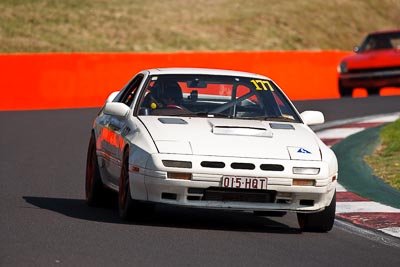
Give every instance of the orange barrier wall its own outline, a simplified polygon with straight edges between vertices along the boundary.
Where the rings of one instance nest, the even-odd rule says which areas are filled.
[[[268,76],[277,82],[280,86],[292,100],[335,98],[339,97],[337,89],[337,76],[336,67],[340,60],[351,52],[337,51],[261,51],[257,52],[194,52],[160,53],[80,53],[32,54],[6,54],[0,55],[0,85],[1,91],[0,110],[56,109],[61,108],[96,107],[102,105],[109,93],[120,89],[138,72],[143,69],[159,67],[204,67],[233,69],[258,73]]]

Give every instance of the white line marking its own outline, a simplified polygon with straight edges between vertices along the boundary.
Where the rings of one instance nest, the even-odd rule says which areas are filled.
[[[383,123],[388,122],[392,122],[400,118],[400,115],[398,114],[394,114],[390,115],[386,115],[378,116],[374,118],[363,120],[362,122],[368,123],[381,122]]]
[[[336,213],[340,213],[361,212],[377,212],[396,213],[400,213],[400,209],[398,209],[385,205],[376,202],[368,201],[364,201],[360,202],[337,202],[336,205]]]
[[[389,227],[387,228],[377,229],[387,234],[398,237],[400,238],[400,227]]]
[[[364,130],[365,128],[354,127],[352,128],[339,128],[324,130],[317,132],[317,136],[321,139],[343,139],[349,136]]]

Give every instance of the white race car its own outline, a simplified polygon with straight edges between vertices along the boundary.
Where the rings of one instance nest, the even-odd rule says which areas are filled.
[[[121,91],[112,93],[94,121],[88,151],[86,174],[86,201],[90,206],[98,204],[105,198],[107,188],[118,192],[119,214],[124,219],[140,216],[155,204],[160,203],[197,208],[241,210],[263,215],[283,215],[287,212],[296,212],[301,230],[323,232],[331,230],[335,215],[338,168],[336,156],[314,133],[307,125],[324,123],[323,113],[316,111],[306,111],[300,114],[277,85],[267,77],[250,73],[225,70],[185,68],[146,69],[134,76]]]

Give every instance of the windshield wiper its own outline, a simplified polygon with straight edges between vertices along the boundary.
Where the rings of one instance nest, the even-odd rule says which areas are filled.
[[[256,116],[254,117],[242,117],[242,119],[257,120],[263,120],[267,121],[269,120],[274,121],[291,122],[296,122],[296,120],[294,119],[281,116]]]

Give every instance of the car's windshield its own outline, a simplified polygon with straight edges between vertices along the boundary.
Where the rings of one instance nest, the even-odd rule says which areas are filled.
[[[372,34],[367,37],[362,44],[359,51],[361,52],[366,51],[374,50],[395,49],[400,49],[400,32],[396,32],[392,33],[388,33]]]
[[[145,90],[142,94],[138,110],[139,115],[168,116],[212,117],[251,119],[258,119],[256,120],[268,119],[282,121],[300,122],[300,119],[290,103],[275,84],[270,80],[265,79],[212,75],[182,75],[164,75],[150,76]]]

